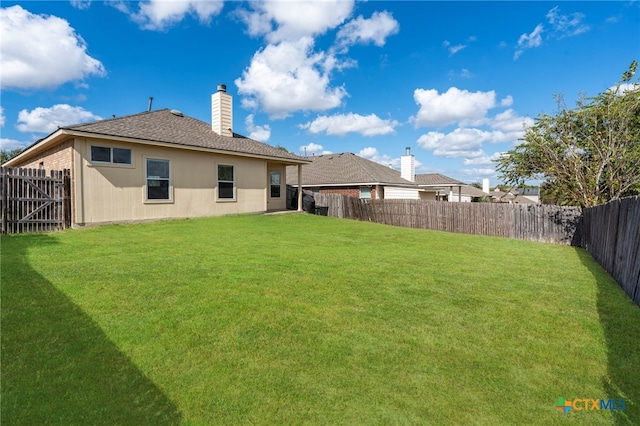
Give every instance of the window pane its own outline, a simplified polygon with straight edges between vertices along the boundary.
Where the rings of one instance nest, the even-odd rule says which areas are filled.
[[[169,160],[159,160],[147,159],[147,178],[153,178],[157,179],[160,178],[169,179]]]
[[[169,200],[169,180],[147,179],[147,192],[148,190],[147,198],[151,200],[156,199],[160,199]]]
[[[234,198],[233,189],[233,183],[225,182],[219,182],[218,185],[218,198],[232,199]]]
[[[221,181],[233,181],[234,179],[234,173],[233,166],[223,165],[218,165],[218,180]]]
[[[111,162],[111,148],[107,147],[91,146],[91,161],[104,162]]]
[[[131,164],[131,149],[113,148],[113,163],[124,164]]]
[[[271,197],[274,198],[279,198],[280,196],[281,186],[279,185],[271,185]]]
[[[270,184],[273,185],[280,185],[281,179],[281,172],[271,172],[270,175]]]
[[[371,188],[367,187],[360,187],[360,198],[363,199],[370,199],[371,197]]]

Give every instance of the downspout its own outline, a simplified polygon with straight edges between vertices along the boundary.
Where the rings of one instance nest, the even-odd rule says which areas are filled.
[[[300,212],[303,210],[302,207],[303,194],[302,191],[302,165],[298,163],[298,207],[297,211]]]

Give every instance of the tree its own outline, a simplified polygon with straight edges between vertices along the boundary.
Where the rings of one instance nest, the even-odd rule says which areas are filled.
[[[522,144],[504,154],[498,161],[497,169],[505,182],[518,186],[528,179],[544,180],[541,190],[543,201],[561,204],[588,207],[626,196],[640,193],[640,83],[634,79],[638,64],[635,60],[616,85],[592,98],[585,98],[578,101],[574,109],[567,108],[561,96],[555,96],[559,110],[555,115],[541,114],[536,118],[534,125],[526,129]]]
[[[16,156],[22,152],[22,148],[15,148],[17,149],[9,150],[0,150],[0,165],[5,163],[7,161]]]

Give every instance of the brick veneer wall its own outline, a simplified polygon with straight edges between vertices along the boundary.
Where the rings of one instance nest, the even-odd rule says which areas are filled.
[[[320,187],[319,192],[324,194],[327,193],[337,194],[344,195],[351,197],[360,198],[360,186],[353,187]],[[374,199],[376,198],[376,187],[372,185],[371,190],[371,198]]]
[[[26,162],[15,167],[25,168],[43,168],[46,170],[55,170],[72,169],[73,157],[73,139],[71,139],[45,151],[30,159]],[[42,167],[40,165],[41,161],[43,163]]]

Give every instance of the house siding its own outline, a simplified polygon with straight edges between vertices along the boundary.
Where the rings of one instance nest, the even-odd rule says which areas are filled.
[[[320,187],[318,192],[325,194],[334,194],[345,195],[351,197],[360,198],[360,186],[350,186],[348,187]],[[371,186],[371,199],[377,199],[378,195],[375,186]],[[313,190],[316,188],[306,188],[305,189]]]
[[[419,191],[417,189],[397,187],[387,186],[385,189],[385,199],[420,199]]]
[[[133,144],[78,138],[76,142],[77,157],[76,164],[81,176],[74,190],[77,203],[75,224],[89,224],[197,217],[267,211],[267,161],[265,160],[139,144]],[[171,201],[153,202],[145,201],[146,182],[145,163],[147,158],[170,160],[172,197]],[[91,164],[90,151],[92,145],[132,148],[132,166],[122,166]],[[234,165],[235,200],[218,200],[217,185],[217,164]]]

